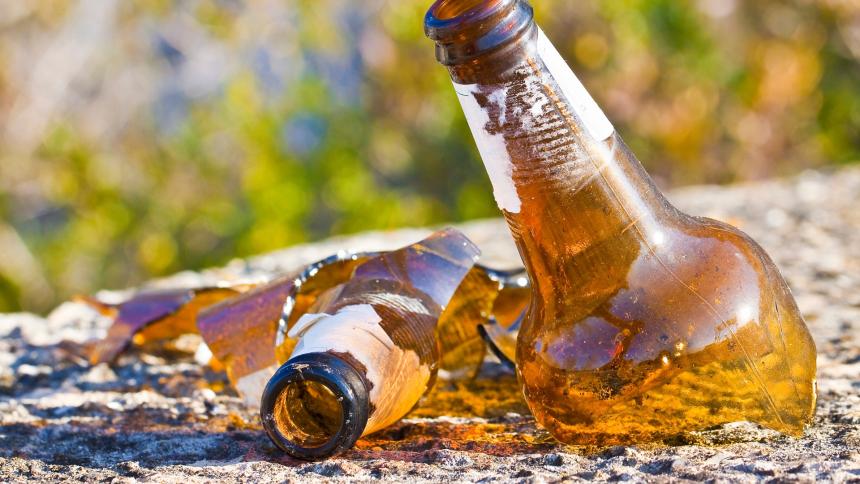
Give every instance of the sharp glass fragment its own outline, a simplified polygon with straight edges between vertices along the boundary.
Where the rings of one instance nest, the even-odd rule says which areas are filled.
[[[90,347],[88,357],[91,364],[95,364],[112,361],[132,343],[140,345],[172,339],[187,333],[196,333],[197,315],[201,310],[222,300],[234,297],[240,292],[241,287],[233,288],[212,287],[207,288],[154,291],[144,291],[136,294],[124,302],[113,304],[106,303],[90,297],[79,297],[75,299],[97,309],[103,314],[113,318],[114,322],[109,329],[106,337]]]

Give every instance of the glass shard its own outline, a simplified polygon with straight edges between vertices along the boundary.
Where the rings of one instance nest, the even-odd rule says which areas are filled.
[[[219,301],[236,295],[239,291],[229,288],[206,288],[202,289],[186,289],[143,292],[136,294],[126,301],[116,304],[108,304],[89,297],[80,297],[76,299],[97,309],[114,320],[105,338],[92,345],[89,350],[89,359],[92,364],[112,361],[133,342],[140,345],[155,341],[162,341],[187,333],[196,333],[196,316],[200,310]]]

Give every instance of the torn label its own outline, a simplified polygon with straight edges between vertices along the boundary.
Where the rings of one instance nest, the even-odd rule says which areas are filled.
[[[538,36],[538,53],[552,76],[558,84],[567,100],[571,105],[582,123],[595,140],[602,141],[610,137],[615,130],[611,123],[566,62],[543,32],[539,29]]]
[[[201,342],[198,347],[195,353],[194,358],[195,362],[201,365],[208,365],[213,358],[213,354],[211,350],[206,343]]]
[[[263,392],[266,386],[271,378],[277,370],[277,366],[273,365],[262,369],[242,377],[237,381],[235,386],[237,391],[248,406],[259,407]]]
[[[502,133],[491,134],[486,127],[490,121],[489,114],[477,102],[475,95],[478,90],[478,86],[473,84],[454,84],[455,91],[462,107],[493,187],[494,197],[500,209],[512,213],[519,213],[521,208],[521,202],[512,178],[513,164],[507,149]],[[504,119],[506,115],[504,88],[500,88],[487,97],[500,106],[500,118]]]

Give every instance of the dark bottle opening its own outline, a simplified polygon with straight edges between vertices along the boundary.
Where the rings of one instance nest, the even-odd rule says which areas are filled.
[[[462,15],[468,12],[477,10],[481,7],[488,9],[494,7],[502,1],[500,0],[439,0],[430,8],[436,18],[443,20],[448,20]]]
[[[309,460],[322,459],[351,448],[364,431],[368,419],[369,401],[367,385],[362,375],[351,365],[339,357],[326,353],[310,353],[295,357],[280,367],[266,386],[261,401],[261,420],[266,431],[273,442],[286,453],[298,459]]]
[[[439,62],[449,66],[466,62],[491,51],[504,47],[533,29],[533,9],[526,0],[437,0],[430,8],[425,17],[425,32],[428,37],[436,42],[436,56]]]

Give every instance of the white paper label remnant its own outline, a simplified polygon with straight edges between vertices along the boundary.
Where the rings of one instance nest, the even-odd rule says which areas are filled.
[[[565,96],[588,131],[597,141],[602,141],[610,137],[614,131],[614,127],[569,66],[546,36],[543,31],[539,29],[538,36],[538,53],[549,71],[562,90]]]
[[[472,84],[460,84],[454,83],[454,88],[467,120],[493,187],[494,197],[499,208],[511,213],[519,213],[521,208],[521,202],[512,178],[513,165],[506,146],[502,133],[492,134],[487,131],[486,127],[490,120],[489,115],[478,103],[474,95],[479,86]],[[505,98],[504,87],[488,96],[494,101],[504,108]],[[502,116],[506,115],[503,108]]]
[[[213,357],[213,354],[211,350],[205,342],[201,342],[195,352],[194,358],[195,362],[196,362],[202,366],[209,365]]]
[[[273,365],[239,378],[235,385],[236,389],[247,405],[254,407],[259,407],[264,389],[273,375],[278,370],[278,365]]]

